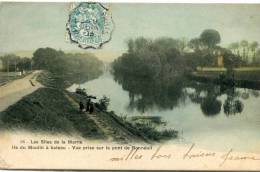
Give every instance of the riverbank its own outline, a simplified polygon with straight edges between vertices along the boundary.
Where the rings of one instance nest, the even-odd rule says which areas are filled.
[[[146,126],[137,128],[130,123],[122,119],[112,112],[103,111],[98,108],[98,104],[95,104],[95,109],[94,113],[90,114],[86,112],[81,112],[78,105],[80,97],[78,94],[66,91],[65,89],[58,87],[60,84],[61,78],[54,77],[49,73],[44,72],[35,79],[41,83],[44,87],[37,90],[31,94],[26,96],[22,99],[9,107],[3,112],[0,115],[2,122],[2,129],[23,129],[35,132],[39,132],[62,133],[66,135],[72,135],[77,134],[87,139],[104,140],[121,143],[138,142],[145,142],[158,141],[175,137],[177,137],[177,131],[171,132],[161,132]],[[58,80],[59,84],[56,84]]]
[[[99,103],[95,103],[95,110],[93,114],[88,114],[89,117],[99,126],[108,137],[109,135],[109,139],[117,142],[121,142],[125,143],[134,141],[135,142],[145,142],[149,143],[154,142],[159,142],[171,139],[177,138],[178,136],[178,131],[169,129],[167,130],[160,130],[162,131],[157,130],[155,126],[153,125],[149,125],[152,123],[136,123],[123,117],[121,117],[116,114],[112,111],[108,111],[100,109],[99,107],[100,107]],[[76,107],[80,100],[82,101],[84,98],[78,95],[73,93],[69,93],[72,101],[73,101]]]
[[[224,73],[219,71],[203,72],[199,71],[201,72],[194,72],[190,74],[186,75],[189,79],[194,80],[200,82],[209,83],[213,83],[219,85],[235,87],[242,88],[252,89],[256,90],[260,90],[260,72],[258,71],[234,71],[234,75],[231,77],[226,77]]]
[[[70,102],[67,98],[64,92],[56,89],[48,88],[41,88],[33,93],[25,97],[1,113],[1,119],[4,124],[4,128],[11,129],[24,129],[36,132],[41,131],[45,131],[53,133],[58,133],[71,134],[77,131],[82,137],[93,138],[105,138],[104,134],[98,128],[93,121],[88,118],[84,113],[80,113],[77,108],[72,107]]]

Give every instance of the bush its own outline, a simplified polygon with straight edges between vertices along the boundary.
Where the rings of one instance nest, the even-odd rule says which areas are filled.
[[[100,110],[106,111],[109,105],[110,99],[108,97],[104,96],[99,100],[99,106]]]

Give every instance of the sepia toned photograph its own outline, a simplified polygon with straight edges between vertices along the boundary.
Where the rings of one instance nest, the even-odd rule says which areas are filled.
[[[227,4],[133,3],[65,2],[0,2],[0,169],[40,169],[135,170],[260,170],[260,114],[259,110],[260,100],[260,4]]]

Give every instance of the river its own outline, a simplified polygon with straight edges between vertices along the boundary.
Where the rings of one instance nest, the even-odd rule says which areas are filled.
[[[167,99],[171,100],[172,105],[166,106],[148,102],[145,98],[142,104],[153,104],[150,106],[144,106],[141,108],[132,104],[136,104],[136,99],[140,99],[141,95],[132,97],[126,86],[122,85],[115,81],[113,77],[110,73],[106,72],[103,75],[96,79],[82,84],[81,87],[86,88],[88,94],[96,95],[98,99],[105,95],[110,98],[109,110],[113,110],[116,114],[130,116],[142,115],[161,116],[163,120],[167,122],[166,128],[170,128],[178,130],[181,133],[179,139],[175,139],[168,141],[177,144],[190,144],[194,143],[203,148],[208,148],[214,150],[225,151],[231,148],[237,151],[260,152],[260,113],[259,109],[260,101],[260,91],[241,89],[236,89],[235,93],[230,94],[237,96],[231,96],[228,94],[217,94],[213,102],[214,107],[207,107],[211,109],[217,109],[208,113],[205,109],[205,103],[197,103],[199,102],[191,99],[195,96],[193,88],[185,88],[185,95],[181,100],[175,101],[175,99]],[[196,96],[205,97],[205,91],[202,91]],[[78,85],[74,85],[68,89],[74,91]],[[209,85],[208,90],[214,90]],[[144,90],[149,90],[147,86]],[[158,99],[162,102],[166,101]],[[226,107],[224,105],[226,100]],[[158,98],[150,97],[154,99]],[[210,98],[205,100],[210,100]],[[206,101],[198,101],[202,102]]]

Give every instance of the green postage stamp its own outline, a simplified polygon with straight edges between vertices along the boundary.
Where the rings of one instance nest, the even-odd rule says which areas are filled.
[[[108,12],[108,9],[101,4],[99,3],[94,3],[80,2],[80,3],[73,5],[76,7],[71,10],[71,11],[69,15],[69,20],[67,24],[67,29],[68,27],[69,34],[71,41],[76,43],[82,48],[100,48],[104,43],[108,42],[111,38],[112,33],[113,29],[113,22],[112,18],[111,13]]]

